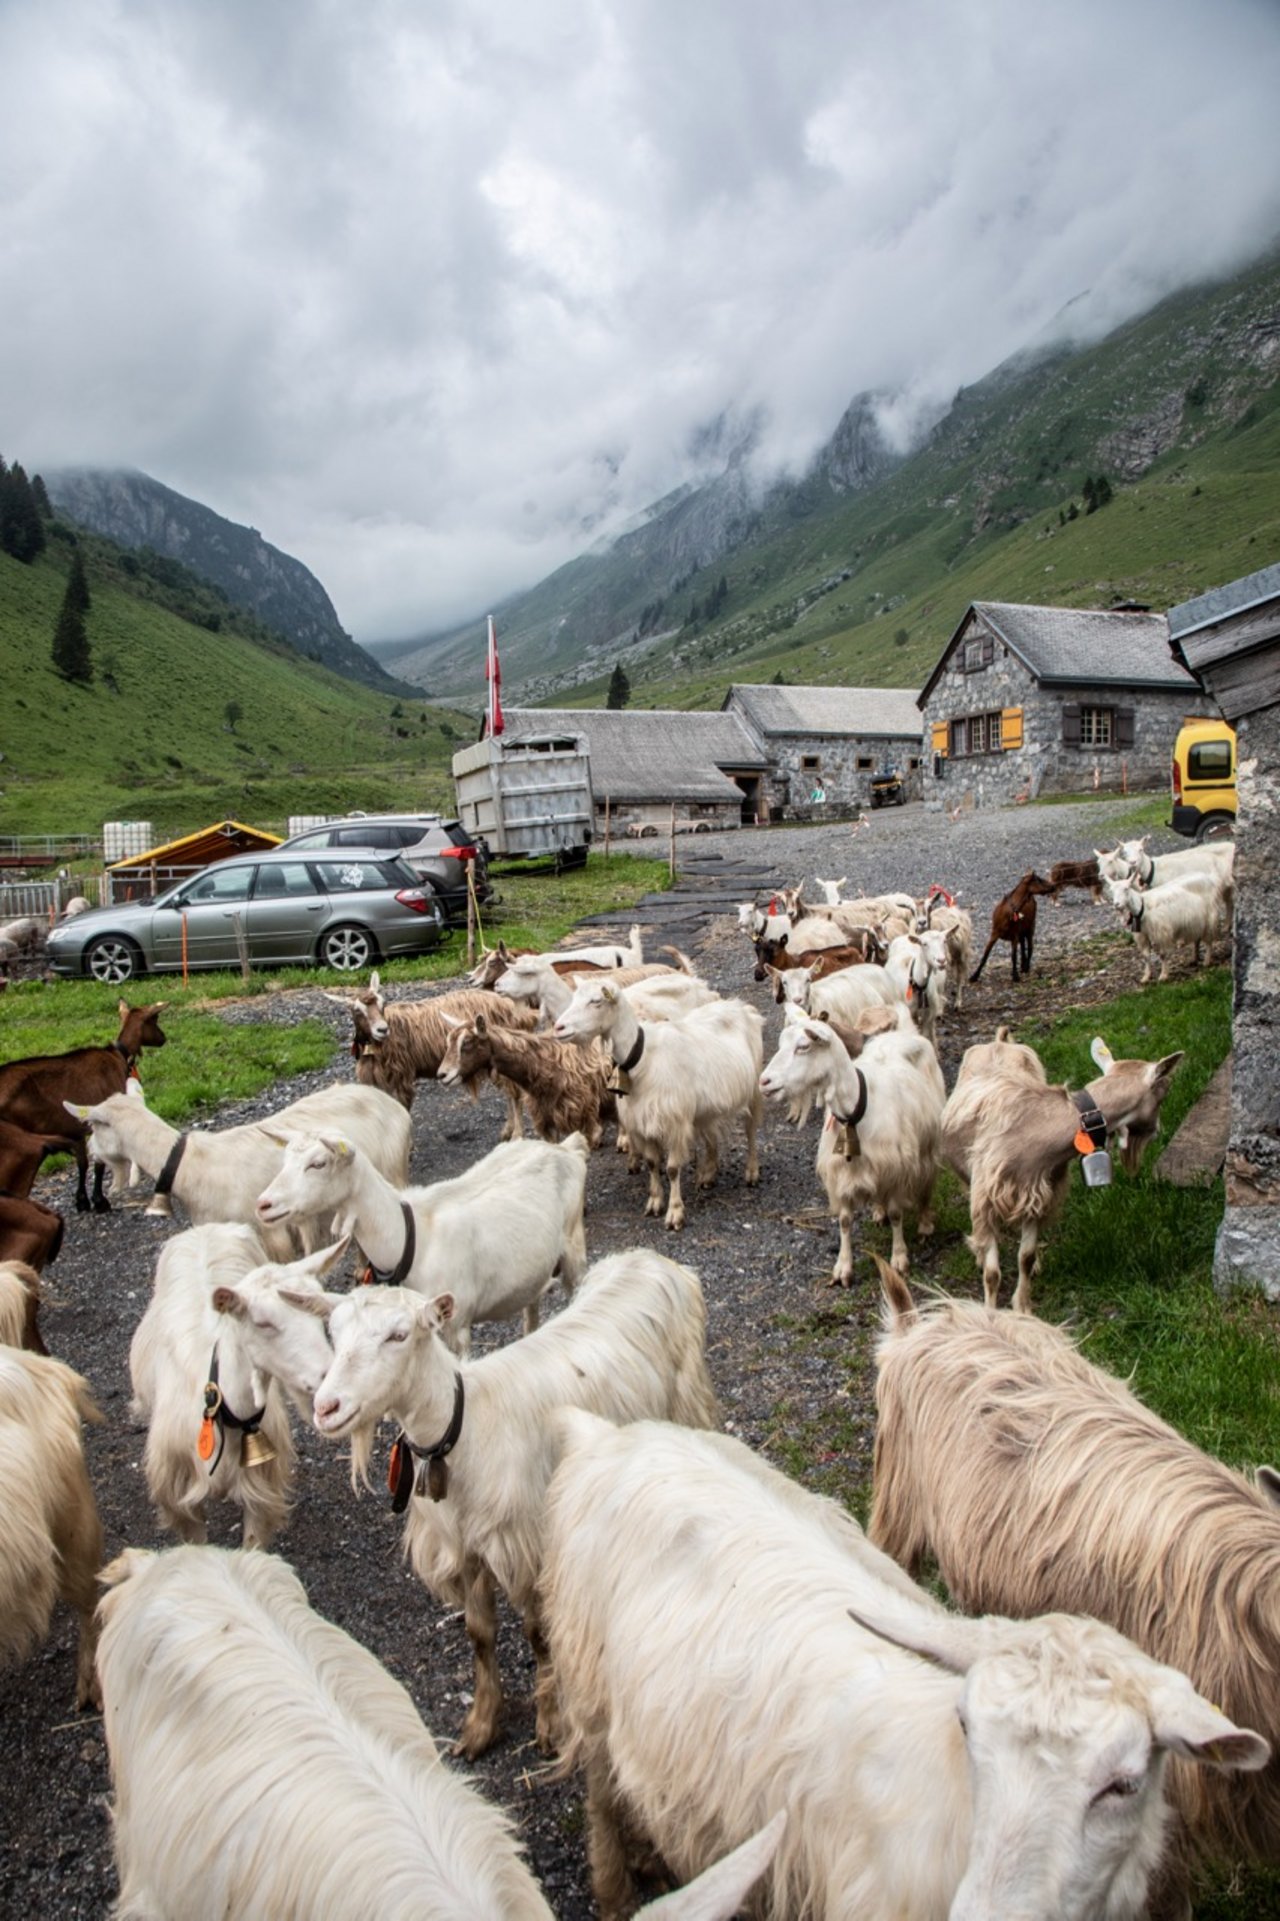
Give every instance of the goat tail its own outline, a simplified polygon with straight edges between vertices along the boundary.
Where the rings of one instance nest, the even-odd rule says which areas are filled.
[[[995,1030],[994,1041],[998,1044],[1005,1044],[1010,1042],[1012,1038],[1012,1031],[1010,1025],[1001,1023]]]
[[[698,977],[696,968],[688,955],[673,945],[664,945],[658,949],[660,954],[669,955],[673,957],[678,970],[689,976]]]
[[[988,959],[995,946],[1000,938],[998,934],[993,934],[987,945],[975,970],[969,977],[969,985],[977,982],[981,975]]]
[[[878,1254],[873,1251],[873,1256],[881,1281],[882,1317],[886,1332],[895,1333],[911,1325],[918,1319],[917,1308],[905,1279]]]

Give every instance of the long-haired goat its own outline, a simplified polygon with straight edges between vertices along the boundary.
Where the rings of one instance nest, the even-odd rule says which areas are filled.
[[[1280,1476],[1260,1469],[1257,1484],[1203,1453],[1139,1402],[1124,1384],[1087,1362],[1063,1332],[1034,1319],[952,1301],[915,1312],[907,1288],[884,1272],[887,1313],[880,1349],[872,1538],[909,1570],[931,1551],[951,1594],[962,1608],[1024,1616],[1050,1609],[1084,1609],[1130,1636],[1154,1658],[1176,1666],[1237,1722],[1253,1724],[1274,1745],[1269,1767],[1245,1782],[1174,1764],[1170,1789],[1195,1851],[1203,1856],[1280,1862],[1280,1548]],[[1186,1913],[1187,1855],[1181,1850],[1181,1893],[1161,1913]]]
[[[1030,1313],[1031,1283],[1039,1268],[1039,1235],[1063,1202],[1074,1156],[1083,1149],[1084,1111],[1064,1085],[1048,1086],[1042,1064],[1033,1049],[1010,1041],[1008,1027],[999,1028],[995,1040],[968,1048],[942,1117],[941,1155],[969,1190],[971,1221],[970,1247],[982,1270],[987,1306],[996,1306],[1000,1282],[1000,1232],[1016,1226],[1020,1231],[1015,1309]],[[1158,1129],[1160,1108],[1182,1052],[1152,1062],[1114,1059],[1102,1041],[1094,1041],[1094,1058],[1105,1070],[1081,1090],[1086,1106],[1099,1112],[1129,1174],[1136,1174],[1144,1151]]]
[[[48,1354],[39,1329],[40,1281],[35,1269],[22,1260],[0,1260],[0,1345],[22,1348],[41,1356]]]
[[[20,1658],[46,1636],[54,1600],[64,1598],[80,1617],[75,1699],[79,1707],[98,1704],[94,1668],[96,1579],[102,1556],[102,1532],[83,1456],[82,1422],[101,1420],[85,1380],[59,1361],[6,1347],[0,1350],[0,1659]]]
[[[541,1563],[545,1492],[556,1458],[555,1414],[563,1405],[582,1407],[620,1421],[654,1418],[710,1426],[719,1412],[704,1359],[705,1308],[696,1274],[656,1254],[637,1248],[594,1264],[570,1303],[553,1321],[517,1342],[460,1366],[438,1338],[454,1304],[448,1293],[429,1301],[404,1289],[369,1287],[312,1304],[327,1315],[334,1351],[332,1366],[315,1395],[315,1425],[327,1438],[351,1440],[353,1481],[364,1481],[379,1421],[394,1417],[401,1429],[407,1552],[418,1577],[442,1600],[463,1608],[476,1662],[474,1700],[459,1739],[459,1750],[472,1758],[492,1743],[499,1724],[503,1691],[495,1651],[497,1587],[522,1614],[542,1675],[546,1652],[537,1615],[536,1584]],[[551,1691],[539,1694],[538,1741],[554,1747]],[[414,1453],[421,1461],[414,1498]]]
[[[276,1557],[183,1547],[160,1556],[129,1549],[106,1570],[99,1663],[115,1797],[113,1831],[124,1916],[181,1915],[185,1921],[254,1921],[265,1915],[320,1921],[420,1921],[426,1916],[483,1921],[554,1921],[520,1854],[509,1819],[445,1765],[408,1694],[367,1650],[312,1611],[295,1573]],[[645,1912],[654,1921],[728,1921],[772,1855],[786,1818],[781,1815],[733,1858]],[[217,1701],[212,1719],[191,1711],[193,1701]]]
[[[1011,950],[1012,978],[1015,983],[1031,971],[1036,920],[1036,898],[1053,894],[1052,884],[1030,869],[992,910],[991,934],[977,967],[969,978],[971,984],[977,982],[994,947],[1001,941],[1008,942]]]
[[[775,1809],[790,1817],[758,1914],[849,1921],[1136,1921],[1160,1854],[1166,1818],[1162,1784],[1170,1752],[1227,1771],[1262,1766],[1268,1745],[1199,1697],[1183,1674],[1157,1663],[1112,1629],[1077,1614],[1023,1621],[953,1616],[867,1545],[853,1522],[770,1469],[738,1441],[644,1423],[620,1429],[568,1410],[560,1418],[564,1455],[548,1493],[543,1608],[569,1741],[565,1760],[584,1764],[593,1885],[603,1921],[632,1911],[627,1837],[652,1844],[679,1874],[689,1874],[752,1832]]]
[[[932,1232],[932,1199],[945,1088],[934,1049],[921,1035],[893,1030],[865,1038],[856,1032],[842,1040],[828,1023],[789,1013],[776,1052],[760,1079],[767,1096],[794,1104],[808,1097],[821,1100],[827,1112],[819,1143],[816,1169],[827,1193],[829,1209],[840,1223],[840,1246],[831,1284],[850,1285],[853,1274],[852,1225],[856,1207],[865,1203],[882,1211],[892,1226],[894,1266],[905,1272],[909,1263],[902,1219],[908,1210],[918,1210],[920,1235]]]
[[[1161,982],[1168,978],[1170,964],[1179,945],[1191,945],[1194,965],[1201,964],[1201,947],[1230,934],[1233,906],[1233,886],[1226,873],[1192,872],[1144,889],[1127,882],[1105,882],[1107,895],[1143,956],[1143,984],[1151,980],[1158,956]]]
[[[1142,887],[1161,885],[1192,873],[1213,873],[1232,878],[1234,861],[1234,844],[1229,841],[1212,841],[1153,856],[1147,850],[1147,837],[1120,842],[1112,851],[1095,850],[1095,858],[1102,881],[1131,881]]]
[[[600,1143],[605,1121],[617,1117],[615,1100],[607,1085],[612,1067],[601,1049],[586,1051],[548,1035],[519,1034],[488,1023],[485,1014],[479,1014],[454,1029],[436,1077],[446,1084],[470,1084],[483,1077],[501,1078],[521,1088],[537,1136],[543,1141],[560,1142],[572,1133],[582,1133],[593,1148]]]

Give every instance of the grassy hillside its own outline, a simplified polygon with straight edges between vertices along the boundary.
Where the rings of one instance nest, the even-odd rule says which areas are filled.
[[[163,834],[179,834],[226,815],[280,828],[290,812],[452,805],[448,760],[458,738],[470,738],[472,722],[434,707],[365,690],[282,648],[195,626],[150,601],[133,595],[89,554],[91,608],[87,622],[96,676],[89,688],[66,683],[53,670],[50,647],[65,585],[67,555],[55,541],[49,554],[29,567],[0,554],[0,673],[7,694],[0,715],[0,832],[96,832],[105,818],[146,818]],[[241,709],[232,731],[226,711],[230,701]]]

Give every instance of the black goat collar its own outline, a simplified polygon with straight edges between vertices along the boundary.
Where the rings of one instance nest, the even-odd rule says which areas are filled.
[[[186,1148],[189,1136],[185,1133],[180,1133],[169,1151],[156,1182],[155,1191],[156,1196],[169,1196]]]
[[[405,1238],[402,1253],[394,1269],[384,1271],[376,1269],[371,1262],[367,1263],[361,1277],[362,1285],[374,1284],[396,1286],[402,1285],[413,1266],[416,1252],[416,1227],[412,1207],[402,1200],[400,1204],[405,1228]]]
[[[645,1029],[642,1023],[638,1023],[637,1038],[631,1050],[625,1059],[616,1063],[619,1071],[624,1074],[631,1072],[639,1062],[643,1054],[645,1046]]]
[[[1088,1136],[1095,1151],[1101,1150],[1105,1145],[1108,1134],[1108,1124],[1101,1110],[1085,1090],[1071,1095],[1072,1100],[1080,1115],[1080,1130]]]
[[[865,1077],[855,1064],[854,1071],[858,1085],[858,1096],[853,1112],[847,1115],[833,1113],[837,1123],[846,1127],[855,1127],[865,1114],[867,1105],[867,1086]]]
[[[209,1474],[213,1473],[221,1460],[228,1428],[239,1433],[244,1437],[257,1434],[266,1413],[266,1404],[247,1417],[239,1417],[226,1403],[219,1384],[218,1348],[216,1342],[211,1353],[208,1378],[204,1390],[204,1406],[202,1428],[217,1428],[216,1450],[210,1434],[210,1453]],[[202,1434],[201,1456],[206,1459]]]
[[[465,1392],[462,1372],[459,1368],[455,1375],[454,1402],[451,1418],[444,1434],[435,1444],[425,1449],[414,1445],[402,1428],[392,1448],[388,1473],[388,1488],[392,1495],[392,1511],[398,1514],[405,1511],[412,1493],[427,1493],[436,1503],[446,1498],[448,1490],[447,1458],[457,1444],[462,1429],[465,1405]]]

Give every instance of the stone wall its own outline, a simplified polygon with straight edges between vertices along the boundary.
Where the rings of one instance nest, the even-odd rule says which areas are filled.
[[[1216,1245],[1214,1277],[1220,1288],[1243,1284],[1260,1287],[1271,1300],[1280,1300],[1280,1059],[1280,780],[1280,707],[1270,706],[1238,719],[1238,816],[1235,859],[1235,912],[1232,1110],[1230,1141],[1225,1166],[1226,1208]]]
[[[922,798],[923,752],[919,737],[867,737],[770,734],[762,743],[771,765],[763,781],[772,815],[795,818],[796,810],[808,807],[815,786],[820,780],[828,810],[849,811],[869,808],[871,776],[886,766],[895,766],[904,777],[908,800]],[[817,758],[818,767],[805,767],[805,760]]]
[[[1159,788],[1168,784],[1173,744],[1182,721],[1196,706],[1196,690],[1162,692],[1102,686],[1043,687],[1015,654],[996,638],[991,663],[978,671],[963,672],[964,642],[961,638],[932,691],[924,711],[924,739],[928,760],[925,802],[952,809],[968,796],[976,806],[1003,805],[1021,795],[1080,792]],[[978,755],[947,757],[940,780],[933,777],[932,726],[958,717],[1017,708],[1022,712],[1022,746]],[[1064,707],[1070,705],[1132,710],[1134,725],[1133,744],[1106,748],[1070,745],[1064,740]]]

